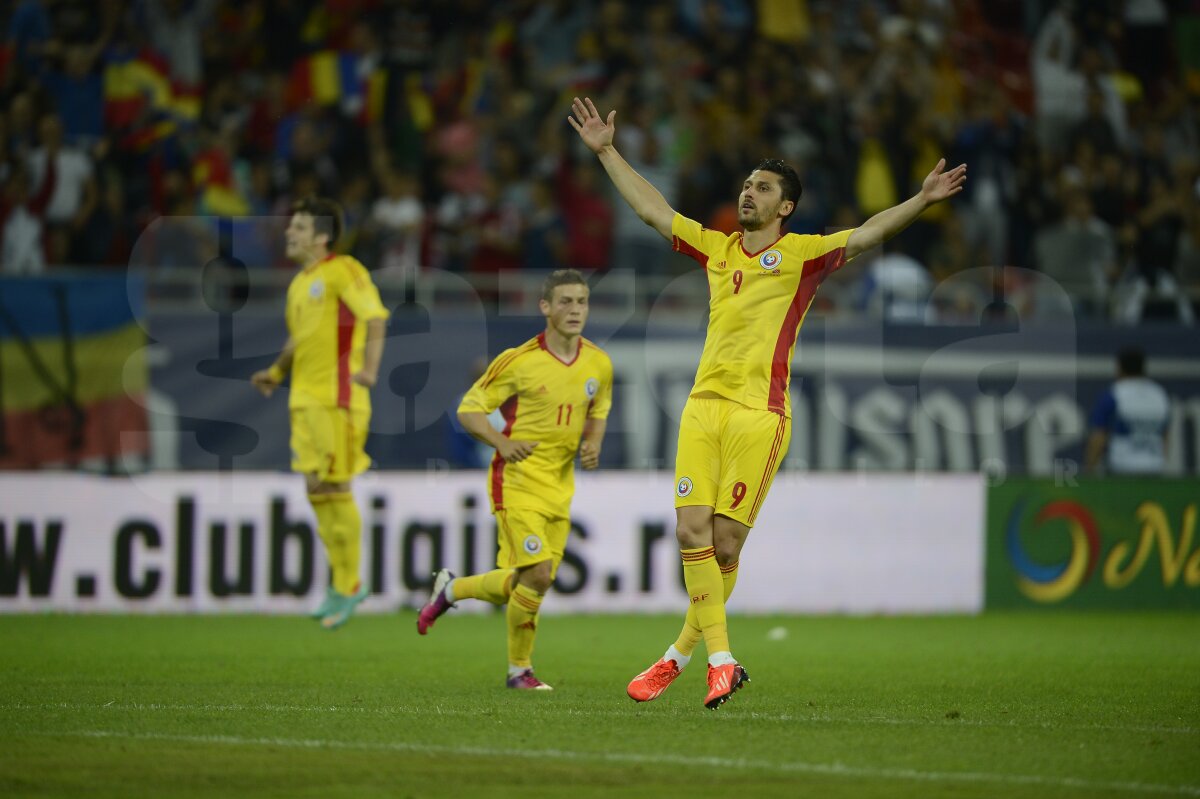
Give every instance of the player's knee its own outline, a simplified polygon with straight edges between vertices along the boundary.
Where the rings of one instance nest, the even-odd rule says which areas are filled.
[[[740,556],[741,542],[720,537],[716,537],[714,543],[716,559],[720,566],[727,567],[737,562]]]
[[[679,546],[684,549],[693,549],[713,545],[713,536],[710,524],[705,524],[699,520],[680,518],[677,523],[676,533]]]
[[[540,593],[547,593],[553,581],[553,569],[551,561],[543,561],[528,567],[520,572],[519,579],[520,583]]]
[[[713,539],[716,558],[720,566],[729,566],[739,561],[741,550],[749,534],[749,528],[737,521],[721,516],[717,516],[714,521]]]

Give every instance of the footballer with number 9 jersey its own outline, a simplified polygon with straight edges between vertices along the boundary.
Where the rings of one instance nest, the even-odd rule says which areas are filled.
[[[612,399],[612,364],[606,353],[581,335],[588,315],[588,288],[580,272],[567,269],[553,272],[544,283],[539,307],[548,322],[545,331],[520,346],[501,353],[466,394],[457,411],[464,429],[496,450],[488,475],[488,489],[497,524],[499,550],[496,570],[458,578],[444,568],[436,574],[430,601],[421,609],[416,626],[423,636],[456,601],[471,598],[507,606],[508,688],[545,691],[551,688],[534,675],[531,659],[540,606],[562,559],[570,527],[569,510],[574,491],[574,463],[577,455],[583,468],[596,469]],[[501,432],[492,428],[487,415],[499,408],[506,424]]]
[[[858,228],[823,236],[783,233],[782,228],[795,209],[802,188],[794,170],[781,160],[765,159],[747,175],[739,196],[739,232],[730,235],[710,230],[674,211],[659,191],[635,171],[614,148],[615,110],[603,119],[590,99],[575,98],[569,123],[599,159],[619,193],[644,222],[705,269],[710,292],[708,330],[695,382],[680,419],[675,478],[676,531],[690,603],[683,630],[664,656],[632,680],[626,691],[636,701],[650,701],[661,695],[687,664],[696,645],[703,636],[710,657],[704,706],[716,710],[749,678],[731,653],[724,605],[736,582],[740,554],[790,441],[789,370],[799,329],[822,280],[860,252],[874,248],[904,229],[931,205],[959,193],[966,178],[965,164],[945,172],[943,158],[925,179],[919,194],[874,216]]]

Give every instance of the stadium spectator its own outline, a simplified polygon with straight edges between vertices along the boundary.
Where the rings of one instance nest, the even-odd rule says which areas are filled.
[[[31,195],[31,181],[28,170],[19,164],[10,174],[4,185],[3,201],[0,205],[0,270],[7,274],[37,274],[45,269],[46,261],[44,249],[44,222],[42,216],[55,185],[54,169],[52,165],[37,194]]]
[[[560,195],[568,237],[568,262],[579,269],[592,270],[606,270],[612,262],[611,256],[614,236],[614,212],[611,204],[601,192],[598,179],[599,173],[597,168],[592,162],[583,162],[568,170],[564,170],[560,180]]]
[[[870,317],[882,319],[888,323],[907,324],[920,324],[925,320],[927,313],[927,302],[934,284],[928,269],[917,260],[901,252],[886,252],[878,251],[869,255],[859,287],[859,305]]]
[[[169,73],[172,80],[189,88],[201,86],[204,79],[202,38],[216,11],[219,0],[139,0],[138,11],[143,20],[150,45],[158,52],[165,56],[170,67]]]
[[[561,562],[570,530],[569,508],[574,491],[574,462],[577,456],[583,469],[597,469],[612,398],[612,364],[606,353],[582,337],[588,314],[588,287],[578,270],[555,271],[544,281],[539,307],[546,320],[546,330],[523,345],[500,354],[470,389],[458,407],[457,417],[464,430],[496,450],[489,473],[488,488],[500,542],[494,571],[458,578],[446,568],[437,572],[429,602],[420,610],[416,627],[422,636],[457,602],[469,598],[507,606],[508,688],[522,690],[551,690],[533,673],[532,656],[540,607]],[[497,433],[488,416],[499,408],[505,417],[505,428]]]
[[[530,188],[531,210],[522,235],[523,268],[546,273],[564,267],[567,262],[567,230],[565,221],[555,204],[552,185],[547,179],[532,182]]]
[[[419,186],[413,175],[388,171],[383,177],[384,195],[375,201],[370,213],[369,221],[373,233],[378,239],[378,271],[391,279],[405,276],[414,277],[421,268],[421,249],[425,220],[425,211],[418,194]]]
[[[1194,324],[1194,311],[1175,274],[1184,226],[1188,186],[1169,184],[1169,178],[1154,174],[1149,180],[1144,204],[1134,218],[1136,233],[1133,268],[1125,274],[1117,288],[1116,319],[1132,325],[1140,321],[1145,311],[1147,300],[1153,297],[1166,302],[1182,322],[1189,325]]]
[[[1102,395],[1091,412],[1084,464],[1085,471],[1091,473],[1103,470],[1112,475],[1154,475],[1163,473],[1166,454],[1166,435],[1170,417],[1170,399],[1163,387],[1145,375],[1145,354],[1137,348],[1128,348],[1117,354],[1117,379]]]
[[[1035,245],[1038,270],[1055,281],[1071,295],[1079,300],[1082,312],[1107,313],[1110,287],[1116,276],[1117,258],[1115,237],[1110,227],[1094,215],[1090,198],[1083,189],[1072,189],[1066,203],[1066,214],[1060,223],[1040,231]]]
[[[342,233],[341,209],[329,200],[313,198],[297,203],[286,233],[286,254],[300,269],[289,287],[286,320],[289,335],[282,352],[270,367],[252,374],[251,383],[268,398],[290,373],[289,407],[292,430],[293,471],[303,475],[332,571],[332,580],[323,603],[311,614],[329,631],[343,626],[369,592],[361,577],[361,521],[350,482],[369,467],[370,461],[364,450],[371,415],[370,390],[377,381],[388,315],[365,267],[350,256],[336,256],[333,249]],[[348,331],[349,353],[343,353],[343,336]],[[346,325],[347,310],[354,320]]]
[[[53,161],[53,188],[44,213],[48,239],[47,243],[48,255],[52,263],[66,263],[78,255],[77,247],[83,244],[81,235],[96,207],[97,193],[92,160],[84,150],[64,144],[62,122],[56,114],[48,114],[39,121],[40,146],[31,152],[28,159],[29,172],[36,192],[40,192],[46,183],[51,180],[49,166]]]
[[[66,138],[71,144],[86,148],[100,141],[105,135],[103,113],[103,78],[95,68],[104,40],[100,40],[91,45],[69,45],[64,50],[61,69],[49,68],[39,77],[39,82],[53,99],[56,110],[63,123]]]
[[[626,690],[635,701],[655,700],[679,674],[702,636],[708,651],[708,692],[703,703],[711,710],[721,706],[749,677],[731,652],[724,606],[736,581],[738,558],[790,440],[790,362],[804,314],[822,280],[860,253],[875,250],[913,222],[922,212],[960,192],[966,177],[966,164],[944,172],[945,161],[940,159],[913,197],[868,219],[860,227],[826,236],[784,235],[783,230],[802,192],[798,177],[788,165],[776,160],[762,161],[744,180],[739,199],[740,232],[729,236],[709,229],[675,211],[653,184],[638,174],[614,147],[616,110],[601,118],[591,100],[575,98],[568,121],[607,172],[616,190],[647,226],[705,268],[711,297],[708,330],[695,382],[681,417],[675,474],[677,534],[690,605],[681,635],[659,660],[633,679]]]

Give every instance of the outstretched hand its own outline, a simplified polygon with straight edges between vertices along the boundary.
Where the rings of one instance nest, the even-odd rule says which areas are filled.
[[[947,172],[943,172],[946,162],[943,157],[925,179],[922,186],[921,195],[931,204],[947,199],[961,191],[966,179],[967,164],[962,164]]]
[[[580,99],[575,97],[572,104],[572,110],[575,116],[568,116],[568,121],[579,134],[584,143],[595,153],[599,154],[604,148],[612,144],[615,131],[615,109],[610,112],[606,120],[602,119],[595,106],[589,98]]]

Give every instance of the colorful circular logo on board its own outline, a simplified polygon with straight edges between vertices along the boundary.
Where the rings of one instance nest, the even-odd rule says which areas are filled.
[[[313,299],[318,299],[322,297],[324,293],[324,285],[322,280],[316,279],[310,286],[310,297]]]
[[[1100,538],[1096,523],[1090,512],[1077,502],[1066,500],[1052,501],[1043,506],[1033,518],[1035,532],[1045,529],[1045,534],[1056,534],[1063,529],[1061,525],[1048,526],[1047,523],[1062,520],[1066,522],[1066,531],[1070,537],[1071,549],[1065,561],[1049,564],[1035,562],[1025,550],[1021,540],[1022,521],[1028,501],[1021,498],[1014,507],[1007,523],[1005,545],[1009,559],[1016,571],[1018,588],[1027,597],[1041,603],[1059,602],[1072,594],[1089,578],[1098,562],[1100,553]]]
[[[529,554],[534,555],[540,552],[542,548],[542,542],[540,538],[531,534],[526,537],[523,542],[523,549]]]
[[[759,258],[760,266],[766,270],[772,270],[778,268],[782,260],[782,255],[780,251],[772,249],[762,254]]]
[[[585,392],[588,398],[590,399],[594,398],[598,390],[599,384],[597,378],[589,378],[585,384]]]
[[[684,476],[677,482],[676,492],[677,496],[683,498],[691,494],[693,489],[693,484],[689,477]]]

